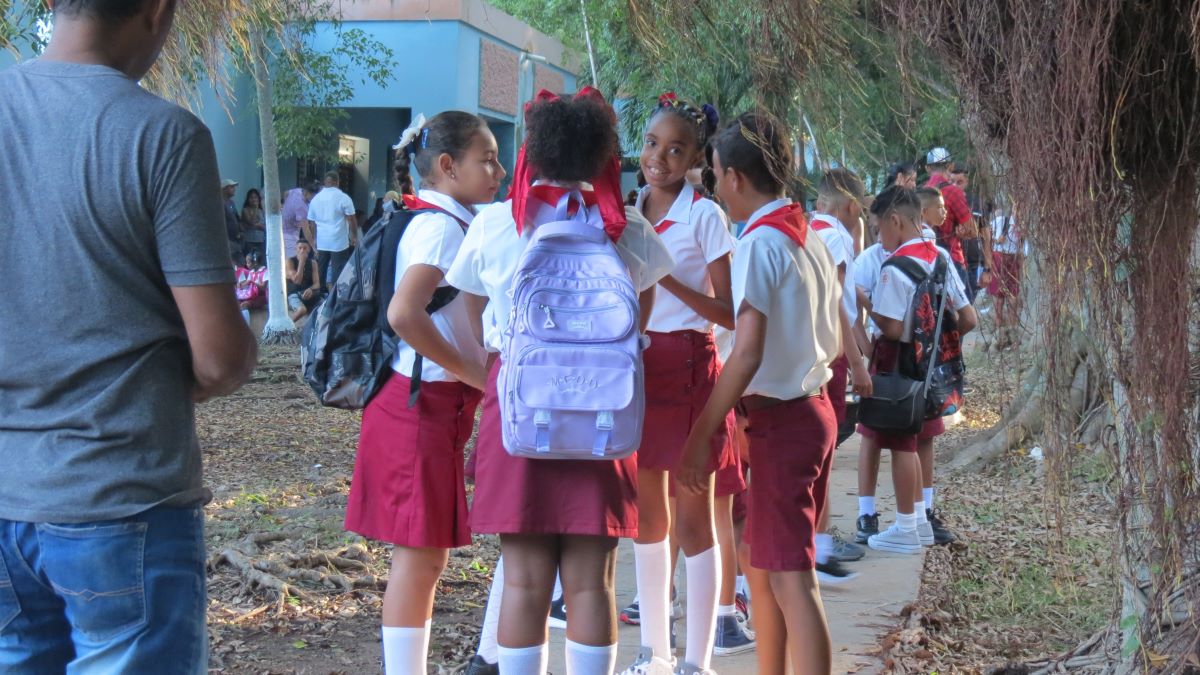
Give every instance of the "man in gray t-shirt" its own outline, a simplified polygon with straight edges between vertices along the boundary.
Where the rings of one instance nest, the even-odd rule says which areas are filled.
[[[193,115],[146,92],[137,83],[154,62],[170,28],[177,0],[56,0],[53,39],[42,57],[0,72],[0,177],[0,269],[19,282],[0,299],[0,582],[0,669],[32,672],[146,672],[206,672],[203,505],[211,496],[202,484],[201,457],[194,426],[194,402],[232,392],[248,377],[256,359],[254,340],[237,311],[213,144],[209,130]]]

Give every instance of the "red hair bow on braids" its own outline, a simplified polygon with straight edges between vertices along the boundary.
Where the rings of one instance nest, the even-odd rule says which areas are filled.
[[[599,207],[606,233],[615,242],[620,238],[627,224],[620,182],[620,160],[615,154],[599,175],[588,181],[593,185],[595,202]],[[521,232],[528,219],[527,206],[533,182],[538,176],[538,169],[526,160],[526,149],[523,142],[519,152],[509,196],[512,201],[512,209],[518,232]],[[616,114],[598,90],[589,85],[574,95],[573,100],[592,99],[602,104],[608,111],[615,126]],[[561,100],[558,95],[543,89],[524,107],[526,116],[533,105],[540,102]],[[585,195],[585,201],[591,204],[590,195]]]

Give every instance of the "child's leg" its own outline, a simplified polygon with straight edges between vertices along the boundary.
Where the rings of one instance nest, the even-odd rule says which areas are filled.
[[[878,513],[875,503],[876,488],[878,479],[881,451],[874,439],[862,435],[860,445],[858,467],[858,481],[859,511],[860,515],[874,515]]]
[[[751,594],[754,599],[752,617],[757,647],[757,675],[782,675],[786,674],[787,656],[787,631],[783,615],[772,590],[768,572],[755,568],[748,564],[749,553],[743,557],[743,569],[751,590]]]
[[[921,468],[920,459],[917,453],[892,450],[892,465],[893,481],[897,505],[897,513],[902,514],[912,514],[912,508],[916,501],[921,478]]]
[[[827,673],[831,671],[831,641],[815,574],[811,571],[769,572],[770,586],[785,623],[787,639],[787,650],[792,660],[793,671],[798,674]]]
[[[670,527],[666,472],[639,467],[638,502],[639,506],[638,533],[634,547],[642,646],[651,649],[654,656],[670,660],[670,584],[671,578],[669,532]]]
[[[502,555],[498,560],[494,571],[493,580],[485,612],[477,654],[490,664],[496,664],[498,660],[497,647],[497,629],[499,624],[501,600],[504,585],[503,562]]]
[[[925,508],[933,509],[934,481],[934,463],[935,459],[933,446],[934,438],[918,439],[918,454],[921,466],[921,480],[920,485],[921,491],[918,495],[918,500],[924,502]]]
[[[423,671],[426,665],[432,613],[437,580],[445,567],[449,550],[441,548],[412,548],[397,546],[393,550],[392,564],[383,602],[382,627],[385,670],[388,675]]]
[[[498,628],[499,660],[501,672],[541,675],[545,673],[548,659],[547,644],[547,624],[554,576],[559,565],[559,538],[555,535],[501,534],[502,551],[505,562],[504,586],[501,609],[501,620]]]
[[[612,673],[617,653],[616,609],[613,582],[615,571],[617,538],[609,537],[571,535],[561,537],[560,571],[570,618],[567,629],[567,671],[573,675],[608,675]]]
[[[710,476],[708,488],[703,495],[694,495],[682,490],[676,490],[676,512],[675,532],[685,557],[685,568],[687,576],[687,637],[685,661],[701,670],[709,669],[715,637],[716,612],[720,578],[720,556],[716,549],[713,516],[713,482]]]
[[[718,602],[720,608],[732,607],[735,602],[737,567],[737,554],[735,528],[732,514],[733,496],[726,496],[714,498],[714,522],[721,561],[721,578]]]

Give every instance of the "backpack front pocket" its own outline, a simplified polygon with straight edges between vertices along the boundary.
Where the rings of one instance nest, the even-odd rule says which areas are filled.
[[[525,323],[530,334],[536,339],[548,342],[597,343],[618,341],[631,333],[637,316],[636,308],[621,293],[612,290],[566,291],[554,289],[539,289],[531,294],[524,310]]]

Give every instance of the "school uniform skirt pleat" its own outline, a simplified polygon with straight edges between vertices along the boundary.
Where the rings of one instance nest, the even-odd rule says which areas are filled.
[[[416,405],[408,408],[410,379],[394,372],[364,411],[345,523],[345,528],[369,538],[409,547],[453,548],[471,544],[464,480],[463,449],[471,434],[481,393],[465,384],[456,382],[423,382]]]
[[[649,332],[650,346],[642,353],[645,372],[646,416],[641,445],[637,454],[639,467],[667,471],[677,468],[682,458],[683,445],[708,400],[720,372],[721,366],[713,334],[689,330],[667,333]],[[729,434],[732,418],[712,438],[708,468],[711,472],[735,463],[736,457]]]
[[[637,491],[636,462],[632,456],[622,460],[549,460],[520,458],[509,455],[503,446],[500,412],[497,394],[497,380],[501,363],[497,360],[490,373],[483,401],[483,408],[476,445],[475,488],[470,517],[471,529],[476,533],[499,534],[552,534],[633,537],[637,535]]]
[[[755,467],[748,491],[748,514],[744,537],[750,548],[751,563],[755,568],[771,571],[807,571],[815,566],[815,528],[825,504],[836,433],[836,420],[828,395],[823,391],[815,395],[783,402],[774,406],[750,411],[748,430],[750,464]]]

